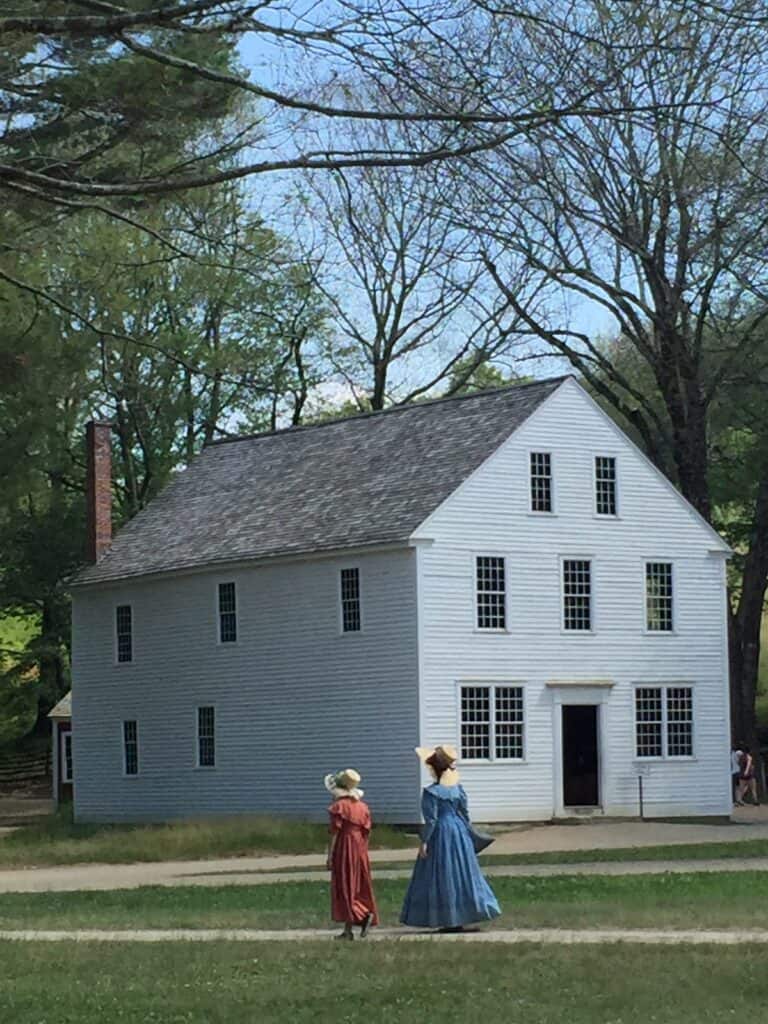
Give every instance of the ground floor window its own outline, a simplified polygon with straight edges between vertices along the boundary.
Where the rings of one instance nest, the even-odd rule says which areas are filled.
[[[215,710],[213,706],[198,707],[198,767],[215,767]]]
[[[124,756],[124,771],[126,776],[134,776],[138,774],[139,767],[137,721],[133,720],[125,720],[123,724]]]
[[[524,755],[524,714],[523,687],[494,684],[490,685],[468,685],[460,687],[460,711],[461,757],[465,760],[475,760],[522,759]]]
[[[62,732],[62,760],[61,764],[62,772],[62,777],[61,781],[64,783],[72,783],[73,779],[72,735],[71,731]]]
[[[635,694],[636,755],[640,758],[693,757],[693,688],[688,686],[664,685],[636,687]]]

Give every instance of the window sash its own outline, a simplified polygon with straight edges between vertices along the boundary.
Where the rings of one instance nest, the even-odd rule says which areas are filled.
[[[616,458],[609,456],[595,456],[595,506],[597,515],[615,516],[617,512],[617,491]]]
[[[123,724],[124,768],[125,775],[130,776],[137,775],[139,770],[138,745],[138,732],[136,720],[125,720]]]
[[[219,642],[224,643],[235,643],[237,639],[237,621],[236,590],[234,582],[219,583],[218,590],[219,622]]]
[[[117,654],[117,662],[122,663],[132,662],[132,605],[121,605],[116,607],[115,614],[115,619]]]
[[[498,684],[485,685],[468,685],[460,687],[460,731],[461,758],[465,761],[479,761],[524,760],[524,733],[525,723],[523,687]]]
[[[361,616],[360,579],[359,568],[352,568],[340,569],[340,594],[342,618],[342,632],[354,632],[361,631]]]
[[[563,628],[568,631],[589,632],[592,628],[592,571],[591,559],[563,559],[562,577],[563,595]]]
[[[62,779],[62,783],[69,783],[73,781],[73,766],[72,743],[72,731],[67,731],[62,734],[62,757],[61,761]]]
[[[693,688],[689,686],[664,685],[660,686],[637,687],[635,691],[635,749],[637,759],[663,759],[690,758],[694,756],[693,713]]]
[[[552,465],[551,454],[547,452],[530,452],[530,507],[532,512],[552,512],[553,508],[552,495]]]
[[[497,556],[476,556],[475,580],[476,590],[476,627],[481,630],[506,630],[506,581],[505,558]]]
[[[645,562],[646,609],[646,631],[651,632],[673,632],[673,566],[671,562]]]
[[[215,708],[211,706],[202,706],[198,708],[197,735],[198,767],[215,767]]]

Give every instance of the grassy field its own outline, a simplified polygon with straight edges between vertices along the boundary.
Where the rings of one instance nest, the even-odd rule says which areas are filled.
[[[393,944],[359,944],[341,949],[314,942],[297,945],[235,944],[136,946],[3,944],[0,1001],[5,1019],[16,1024],[152,1024],[274,1024],[423,1024],[428,1021],[456,1024],[470,1019],[488,1024],[627,1024],[719,1024],[764,1019],[768,988],[763,949],[697,948],[487,946],[470,948],[438,942],[417,947]]]
[[[83,863],[122,863],[196,859],[278,853],[321,853],[327,845],[327,829],[325,825],[304,823],[273,818],[245,817],[182,822],[163,825],[81,825],[73,823],[70,808],[66,808],[41,823],[25,827],[0,838],[0,868]],[[371,848],[405,849],[416,848],[418,837],[384,826],[379,826],[373,831]]]
[[[765,928],[768,899],[768,874],[761,872],[622,876],[559,876],[544,878],[495,877],[491,882],[504,911],[494,927],[562,927],[585,928],[619,926],[637,928]],[[261,928],[330,927],[328,883],[310,881],[258,886],[182,887],[148,887],[137,890],[0,895],[0,925],[6,928],[39,928],[244,927]],[[405,879],[378,881],[376,890],[382,924],[396,925],[406,885]]]

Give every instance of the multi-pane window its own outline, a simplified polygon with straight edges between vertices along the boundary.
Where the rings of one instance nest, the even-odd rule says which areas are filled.
[[[651,687],[638,687],[635,692],[636,752],[639,758],[685,757],[693,756],[693,692],[691,687],[671,686],[655,686]]]
[[[552,477],[551,454],[544,452],[530,452],[530,472],[531,512],[552,512]]]
[[[197,731],[198,751],[198,767],[215,767],[215,709],[211,706],[198,707],[198,727]]]
[[[476,601],[477,605],[476,620],[478,629],[501,630],[506,629],[506,600],[505,561],[504,557],[490,556],[476,556]]]
[[[69,731],[62,734],[63,743],[62,752],[62,783],[71,783],[73,779],[72,733]]]
[[[595,456],[595,493],[596,511],[597,515],[613,516],[617,515],[617,492],[616,461],[615,457]]]
[[[218,584],[219,637],[220,643],[233,643],[237,641],[237,622],[236,591],[234,582],[227,582]]]
[[[563,625],[565,630],[582,631],[589,631],[592,627],[592,609],[591,564],[590,560],[580,559],[563,559]]]
[[[476,686],[461,686],[460,703],[461,745],[461,757],[466,760],[522,759],[524,754],[523,732],[524,726],[523,687],[500,685]]]
[[[129,776],[137,775],[139,770],[138,749],[138,741],[137,720],[125,720],[123,724],[124,766],[124,773]]]
[[[122,605],[116,607],[116,633],[117,661],[120,663],[131,662],[133,649],[132,640],[132,609],[131,605]]]
[[[657,632],[668,632],[673,630],[673,595],[672,562],[646,562],[645,570],[646,602],[646,627],[648,631]]]
[[[347,568],[341,570],[340,577],[342,624],[342,632],[361,631],[360,577],[358,568]]]

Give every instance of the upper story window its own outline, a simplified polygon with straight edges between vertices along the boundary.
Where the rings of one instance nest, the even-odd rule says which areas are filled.
[[[123,724],[124,770],[125,775],[130,776],[137,775],[139,770],[138,737],[137,720],[125,720]]]
[[[673,628],[673,568],[671,562],[645,562],[646,611],[646,629],[650,632],[671,632]]]
[[[199,767],[215,767],[215,708],[211,706],[203,706],[197,708],[197,763]]]
[[[635,690],[636,754],[638,758],[693,757],[693,689],[688,686],[642,686]]]
[[[530,452],[530,496],[532,512],[553,512],[552,491],[552,473],[551,454],[546,452]]]
[[[233,643],[237,641],[237,622],[236,591],[235,582],[226,582],[218,584],[219,639],[221,643]]]
[[[478,629],[501,630],[506,629],[506,598],[505,561],[504,557],[490,556],[476,556],[476,621]]]
[[[615,457],[601,456],[595,456],[595,500],[596,514],[606,516],[617,516],[617,486],[616,463]]]
[[[586,559],[563,559],[563,629],[573,631],[590,631],[592,627],[592,606],[591,561]]]
[[[361,630],[361,609],[359,568],[347,568],[341,570],[340,579],[341,612],[343,632],[355,632]]]
[[[117,662],[122,663],[131,662],[133,653],[132,632],[132,605],[121,605],[116,607],[116,638]]]
[[[524,754],[524,711],[522,687],[502,685],[461,686],[460,696],[461,758],[467,760],[523,759]]]

